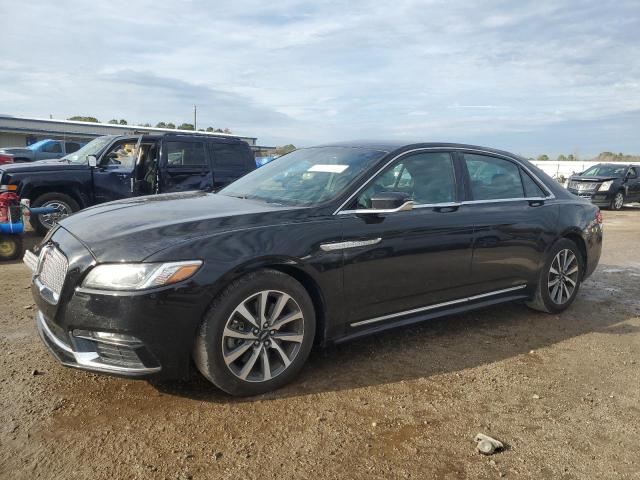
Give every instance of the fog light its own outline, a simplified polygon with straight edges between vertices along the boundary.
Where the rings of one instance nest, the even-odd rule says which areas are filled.
[[[140,340],[135,337],[130,335],[111,332],[105,332],[75,329],[71,332],[74,337],[98,342],[132,346],[141,344]]]

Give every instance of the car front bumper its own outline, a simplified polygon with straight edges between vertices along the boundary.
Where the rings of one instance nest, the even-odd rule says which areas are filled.
[[[571,189],[567,190],[576,196],[590,200],[594,205],[602,207],[608,207],[611,203],[614,197],[615,192],[611,191],[603,192],[581,192]]]
[[[63,286],[58,295],[49,295],[40,280],[38,270],[40,261],[34,254],[25,254],[24,261],[34,273],[32,281],[32,295],[37,306],[36,323],[41,338],[56,359],[66,366],[95,372],[127,377],[172,379],[188,377],[191,371],[193,344],[202,318],[211,300],[212,294],[204,287],[192,280],[163,288],[134,292],[114,292],[87,290],[80,287],[83,277],[95,263],[88,250],[76,239],[60,228],[54,234],[50,243],[60,250],[68,260],[68,267]]]

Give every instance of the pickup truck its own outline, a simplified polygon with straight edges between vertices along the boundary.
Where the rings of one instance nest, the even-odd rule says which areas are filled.
[[[29,162],[47,159],[56,159],[75,152],[85,145],[85,143],[74,141],[68,141],[45,139],[32,144],[26,147],[8,147],[0,149],[0,156],[12,159],[14,163]],[[2,163],[12,163],[7,161]]]
[[[96,138],[77,151],[58,159],[19,164],[0,165],[0,191],[14,191],[23,199],[28,199],[33,207],[54,207],[58,212],[54,214],[33,216],[30,221],[33,228],[44,235],[58,220],[86,207],[110,201],[134,196],[195,190],[216,191],[256,168],[254,154],[247,143],[234,137],[221,137],[193,134],[171,134],[160,135],[120,136],[105,136]]]

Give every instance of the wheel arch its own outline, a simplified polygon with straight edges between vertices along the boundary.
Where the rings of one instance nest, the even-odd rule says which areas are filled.
[[[71,186],[55,185],[54,186],[48,185],[46,186],[33,187],[27,194],[23,195],[30,199],[32,203],[40,196],[47,193],[59,193],[67,195],[76,201],[81,208],[88,206],[87,203],[81,194],[76,189]]]
[[[588,252],[586,242],[582,236],[578,231],[574,230],[569,230],[558,238],[565,238],[575,243],[581,253],[583,265],[582,264],[583,269],[582,273],[583,279],[588,263]]]
[[[213,299],[220,294],[228,284],[250,273],[261,270],[268,269],[275,270],[290,276],[300,283],[305,289],[311,298],[314,308],[316,316],[316,329],[314,343],[324,343],[327,338],[326,320],[327,314],[327,305],[321,288],[318,282],[303,264],[297,259],[289,257],[282,257],[278,256],[255,259],[238,266],[231,271],[221,276],[216,282],[211,291]]]

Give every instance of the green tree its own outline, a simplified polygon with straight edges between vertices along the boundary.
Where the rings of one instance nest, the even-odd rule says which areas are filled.
[[[168,122],[170,123],[167,123],[165,128],[170,129],[176,129],[176,127],[174,123]]]
[[[297,149],[296,148],[295,146],[291,144],[286,144],[288,145],[281,146],[276,148],[275,153],[278,155],[283,155],[291,152]]]
[[[194,129],[194,125],[192,124],[187,123],[183,123],[177,127],[178,129],[183,130],[189,130],[193,131]]]
[[[96,123],[100,123],[98,119],[94,117],[88,116],[73,116],[69,118],[66,120],[75,121],[89,122]]]
[[[544,154],[542,154],[537,157],[538,162],[539,161],[548,161],[549,159],[548,155]]]
[[[206,128],[206,132],[214,132],[214,131],[213,127],[210,126]]]
[[[108,124],[116,124],[116,125],[118,124],[118,120],[116,119],[112,119],[108,121]]]
[[[557,157],[557,161],[567,161],[567,157],[563,154],[561,154]]]
[[[141,126],[146,127],[151,127],[151,124],[147,123],[145,123]]]
[[[126,120],[124,119],[120,119],[118,123],[121,125],[126,125],[128,124]]]
[[[161,121],[156,124],[156,128],[167,128],[167,124],[166,123]]]

